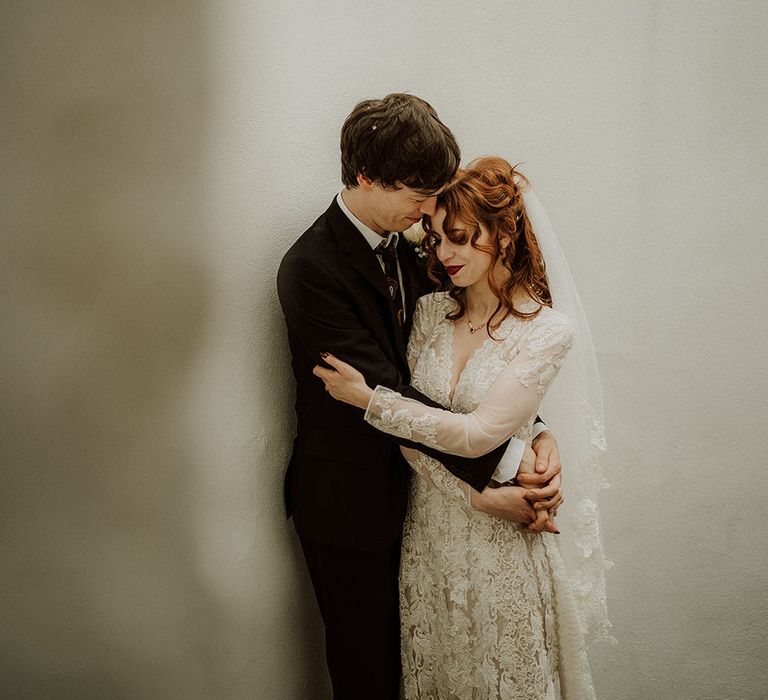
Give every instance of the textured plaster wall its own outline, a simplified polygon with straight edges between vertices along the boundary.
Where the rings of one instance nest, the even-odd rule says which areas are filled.
[[[604,378],[611,449],[604,505],[607,546],[617,566],[610,572],[610,604],[619,644],[593,653],[594,677],[602,699],[760,698],[766,695],[766,466],[768,455],[762,422],[768,392],[766,238],[768,11],[761,2],[334,2],[4,3],[0,20],[0,124],[3,133],[0,322],[1,573],[0,682],[3,698],[313,699],[327,697],[317,616],[293,534],[281,513],[281,480],[292,437],[292,386],[273,278],[282,252],[328,203],[339,186],[337,141],[340,122],[358,99],[404,89],[428,98],[458,137],[465,157],[497,152],[524,164],[559,231],[592,322]]]

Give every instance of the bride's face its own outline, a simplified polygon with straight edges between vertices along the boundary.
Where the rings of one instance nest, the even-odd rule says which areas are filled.
[[[439,208],[431,219],[432,228],[439,240],[435,247],[437,256],[455,285],[461,287],[470,287],[476,284],[487,284],[488,272],[492,262],[491,254],[475,247],[488,248],[491,242],[489,233],[481,224],[479,227],[480,233],[472,246],[472,240],[478,228],[470,225],[457,218],[454,219],[449,238],[443,228],[446,214],[445,209]]]

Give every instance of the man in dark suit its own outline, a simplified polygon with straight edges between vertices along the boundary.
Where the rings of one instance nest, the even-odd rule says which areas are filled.
[[[400,546],[410,474],[395,439],[366,425],[360,410],[332,399],[312,370],[326,351],[357,367],[370,385],[382,384],[431,405],[437,405],[409,385],[406,346],[416,300],[431,289],[415,253],[399,233],[421,219],[423,214],[434,214],[436,194],[453,178],[461,158],[455,139],[430,105],[413,95],[395,94],[358,104],[342,126],[341,138],[343,189],[328,208],[285,254],[278,275],[278,292],[286,320],[296,384],[297,435],[285,482],[287,510],[292,513],[325,626],[327,661],[336,699],[397,699],[399,690],[399,622],[397,582]],[[527,486],[545,486],[532,492],[519,487],[485,488],[503,459],[515,474],[525,447],[519,440],[508,443],[482,458],[468,459],[417,448],[440,459],[450,471],[473,487],[473,508],[517,522],[531,522],[535,516],[530,501],[559,502],[559,462],[554,437],[544,431],[533,448],[549,466],[528,481]]]

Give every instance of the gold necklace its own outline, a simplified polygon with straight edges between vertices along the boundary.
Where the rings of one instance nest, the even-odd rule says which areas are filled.
[[[483,325],[476,327],[472,323],[468,309],[465,309],[465,312],[470,334],[473,334],[478,331],[487,326],[489,321],[495,316],[498,311],[498,309],[491,314]],[[508,310],[502,319],[502,322],[509,314]],[[497,328],[499,324],[496,324],[493,328]]]
[[[480,327],[476,327],[472,324],[468,309],[466,311],[467,322],[469,329],[470,334],[473,334],[482,328],[482,326]]]

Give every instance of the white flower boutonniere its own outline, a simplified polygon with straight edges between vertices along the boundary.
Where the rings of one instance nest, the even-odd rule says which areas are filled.
[[[426,258],[426,255],[421,246],[421,244],[426,234],[421,222],[419,221],[403,232],[403,235],[406,240],[412,247],[420,258]]]

